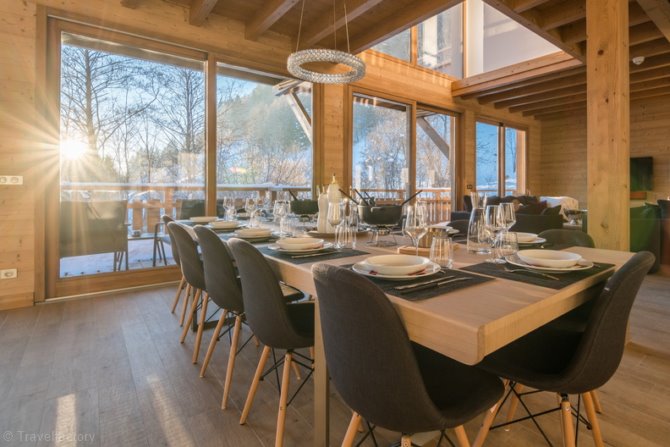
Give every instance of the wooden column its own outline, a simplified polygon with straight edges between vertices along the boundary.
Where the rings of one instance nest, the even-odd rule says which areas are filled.
[[[599,248],[625,250],[629,249],[629,136],[630,132],[629,97],[628,0],[586,0],[587,29],[587,133],[588,231]]]

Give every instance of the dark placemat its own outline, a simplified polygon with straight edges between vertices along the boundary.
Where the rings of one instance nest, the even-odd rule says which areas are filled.
[[[343,258],[369,254],[368,252],[351,249],[344,249],[340,250],[330,249],[319,253],[315,253],[314,256],[302,255],[293,255],[280,253],[267,247],[260,247],[259,251],[264,254],[275,258],[285,260],[294,264],[302,264],[311,263]]]
[[[423,277],[407,281],[392,281],[368,276],[366,277],[376,284],[386,293],[411,301],[417,301],[435,297],[444,294],[473,286],[493,280],[493,278],[477,275],[459,270],[443,270],[433,275]],[[412,290],[399,291],[395,288],[415,284],[419,284],[438,279],[445,281],[456,280],[456,281],[440,284],[436,283]]]
[[[537,274],[529,272],[509,272],[505,271],[505,266],[511,269],[520,270],[523,268],[509,264],[499,264],[483,262],[463,268],[463,270],[484,274],[499,278],[522,282],[558,290],[577,282],[581,280],[614,267],[614,264],[598,263],[594,263],[594,267],[589,269],[576,271],[568,273],[541,272],[559,279],[553,279]]]

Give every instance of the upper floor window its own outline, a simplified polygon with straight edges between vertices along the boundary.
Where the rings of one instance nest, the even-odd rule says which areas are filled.
[[[373,50],[378,51],[398,59],[406,61],[410,61],[411,55],[411,33],[409,29],[407,29],[387,39],[372,47]]]
[[[417,28],[417,64],[459,78],[463,78],[463,16],[462,5],[459,4],[419,24]]]

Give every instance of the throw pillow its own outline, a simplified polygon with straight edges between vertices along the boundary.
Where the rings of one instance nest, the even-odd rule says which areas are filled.
[[[539,215],[546,207],[546,201],[521,206],[517,211],[518,214],[528,214]]]

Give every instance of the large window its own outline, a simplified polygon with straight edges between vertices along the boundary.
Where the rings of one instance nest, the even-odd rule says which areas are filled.
[[[422,66],[439,71],[457,78],[463,78],[463,18],[462,5],[459,4],[421,23],[417,27],[418,36],[417,41],[417,63]]]
[[[205,168],[205,82],[203,62],[130,47],[62,32],[60,91],[60,277],[66,277],[118,270],[139,269],[167,263],[153,248],[153,234],[163,212],[178,217],[191,204],[201,203],[199,214],[204,214]],[[169,246],[165,253],[171,263]]]
[[[295,191],[311,191],[312,178],[311,85],[305,83],[280,91],[273,88],[271,79],[261,82],[244,78],[244,73],[231,74],[231,70],[225,68],[225,73],[217,75],[217,181],[218,197],[239,189],[253,190],[290,188]]]
[[[521,176],[525,154],[526,134],[524,130],[506,126],[501,123],[497,124],[480,121],[476,122],[476,190],[494,195],[517,195],[523,191]]]
[[[353,105],[352,166],[352,185],[360,190],[369,192],[379,198],[394,199],[403,198],[409,186],[409,118],[410,106],[380,98],[361,95],[354,95]]]
[[[407,29],[387,39],[372,47],[373,50],[384,53],[401,60],[410,61],[411,53],[411,33],[409,29]]]

